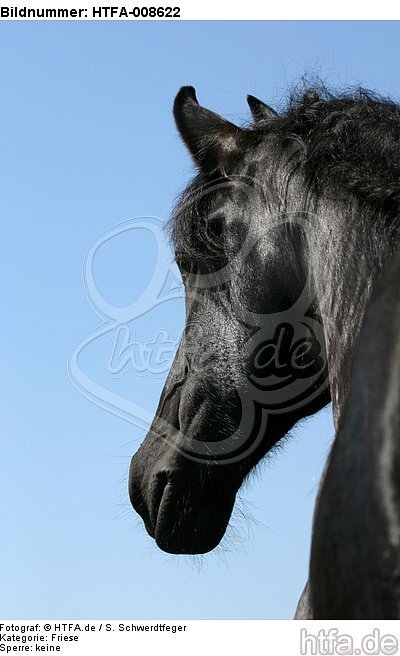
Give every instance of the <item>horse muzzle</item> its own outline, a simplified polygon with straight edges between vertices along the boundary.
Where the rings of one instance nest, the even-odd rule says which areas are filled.
[[[150,536],[154,538],[159,548],[168,553],[175,554],[201,554],[209,552],[219,544],[226,530],[234,505],[237,488],[228,481],[222,465],[209,466],[193,463],[184,458],[184,464],[176,455],[169,463],[160,461],[154,466],[148,475],[141,461],[143,455],[140,449],[132,459],[129,480],[129,492],[132,505],[141,517]]]

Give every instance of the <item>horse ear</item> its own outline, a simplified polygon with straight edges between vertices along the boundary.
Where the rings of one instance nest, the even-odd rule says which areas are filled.
[[[231,160],[238,151],[239,143],[242,130],[217,114],[200,106],[196,98],[195,89],[191,86],[186,86],[181,88],[175,99],[173,112],[177,127],[182,138],[189,150],[195,162],[202,170],[209,172],[217,170],[225,174]]]
[[[257,98],[251,95],[247,95],[247,99],[253,118],[256,123],[262,120],[270,120],[278,116],[277,112]]]

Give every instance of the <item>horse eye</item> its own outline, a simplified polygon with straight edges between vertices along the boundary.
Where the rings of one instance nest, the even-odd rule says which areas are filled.
[[[183,280],[192,272],[193,268],[191,261],[187,257],[180,255],[176,255],[175,260],[177,265],[180,270],[181,274]]]
[[[217,238],[221,236],[223,231],[223,217],[218,216],[208,220],[207,226],[207,230],[212,237]]]

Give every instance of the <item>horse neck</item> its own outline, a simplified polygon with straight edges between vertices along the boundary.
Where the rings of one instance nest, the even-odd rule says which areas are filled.
[[[383,224],[372,223],[354,207],[344,209],[332,206],[327,202],[322,204],[315,219],[319,223],[310,231],[309,244],[309,261],[316,303],[324,327],[334,421],[336,428],[349,390],[352,358],[362,323],[366,307],[374,285],[386,263],[396,249],[399,240],[382,229]]]

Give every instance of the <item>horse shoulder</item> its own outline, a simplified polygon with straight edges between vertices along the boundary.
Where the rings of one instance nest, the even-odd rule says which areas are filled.
[[[400,286],[400,252],[392,260],[375,286],[366,311],[352,366],[351,385],[318,499],[314,522],[310,574],[312,606],[316,617],[323,619],[394,619],[400,617]]]

